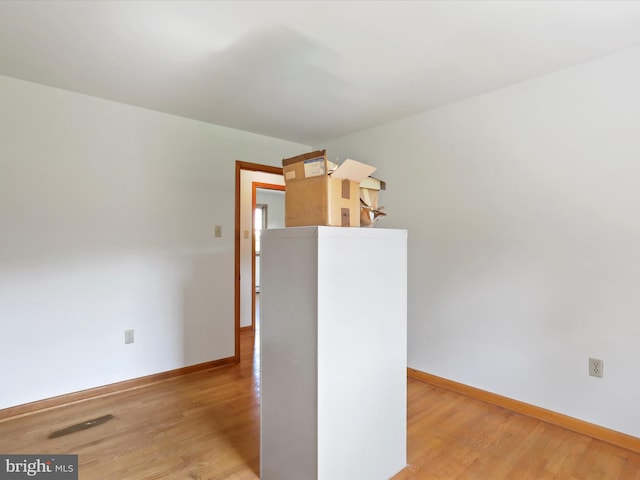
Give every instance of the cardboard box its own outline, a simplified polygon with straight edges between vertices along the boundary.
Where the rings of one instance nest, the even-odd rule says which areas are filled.
[[[368,177],[360,183],[361,218],[360,224],[364,227],[370,227],[378,220],[387,214],[381,210],[385,207],[378,206],[379,190],[386,190],[386,183],[373,177]]]
[[[286,186],[285,195],[285,227],[318,225],[335,226],[360,226],[360,182],[368,177],[376,168],[353,160],[345,160],[340,167],[326,160],[326,150],[319,150],[283,160],[283,171]]]

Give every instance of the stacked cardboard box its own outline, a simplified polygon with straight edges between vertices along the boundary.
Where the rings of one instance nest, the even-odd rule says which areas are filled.
[[[286,227],[319,225],[338,226],[369,226],[384,214],[378,206],[378,192],[385,189],[384,183],[369,176],[376,168],[354,160],[346,160],[339,166],[327,160],[325,150],[319,150],[283,160],[283,171],[286,186],[285,197],[285,223]]]

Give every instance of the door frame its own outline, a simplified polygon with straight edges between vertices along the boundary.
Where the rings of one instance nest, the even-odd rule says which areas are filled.
[[[236,160],[235,197],[235,238],[234,242],[235,258],[235,264],[234,281],[235,285],[234,292],[234,310],[235,334],[234,361],[239,364],[240,360],[240,263],[241,259],[240,254],[241,230],[240,222],[241,216],[240,208],[241,192],[241,170],[283,175],[283,168],[253,163]],[[255,282],[253,287],[255,290]]]

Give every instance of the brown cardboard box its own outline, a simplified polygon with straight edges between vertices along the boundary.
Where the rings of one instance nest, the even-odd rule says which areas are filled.
[[[359,183],[375,170],[375,168],[353,160],[347,160],[338,167],[327,161],[325,149],[282,160],[286,187],[285,194],[285,227],[298,226],[323,225],[334,226],[360,226],[360,204]]]

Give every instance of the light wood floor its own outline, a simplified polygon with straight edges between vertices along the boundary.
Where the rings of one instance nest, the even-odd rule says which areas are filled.
[[[137,389],[0,422],[0,453],[79,454],[79,471],[81,480],[168,479],[204,480],[225,479],[257,479],[259,467],[259,387],[251,332],[242,332],[242,364],[200,372]],[[640,479],[640,455],[444,390],[413,380],[408,381],[408,467],[395,476],[394,480],[434,479],[525,480]],[[101,425],[54,439],[47,439],[51,432],[111,413],[115,418]]]

